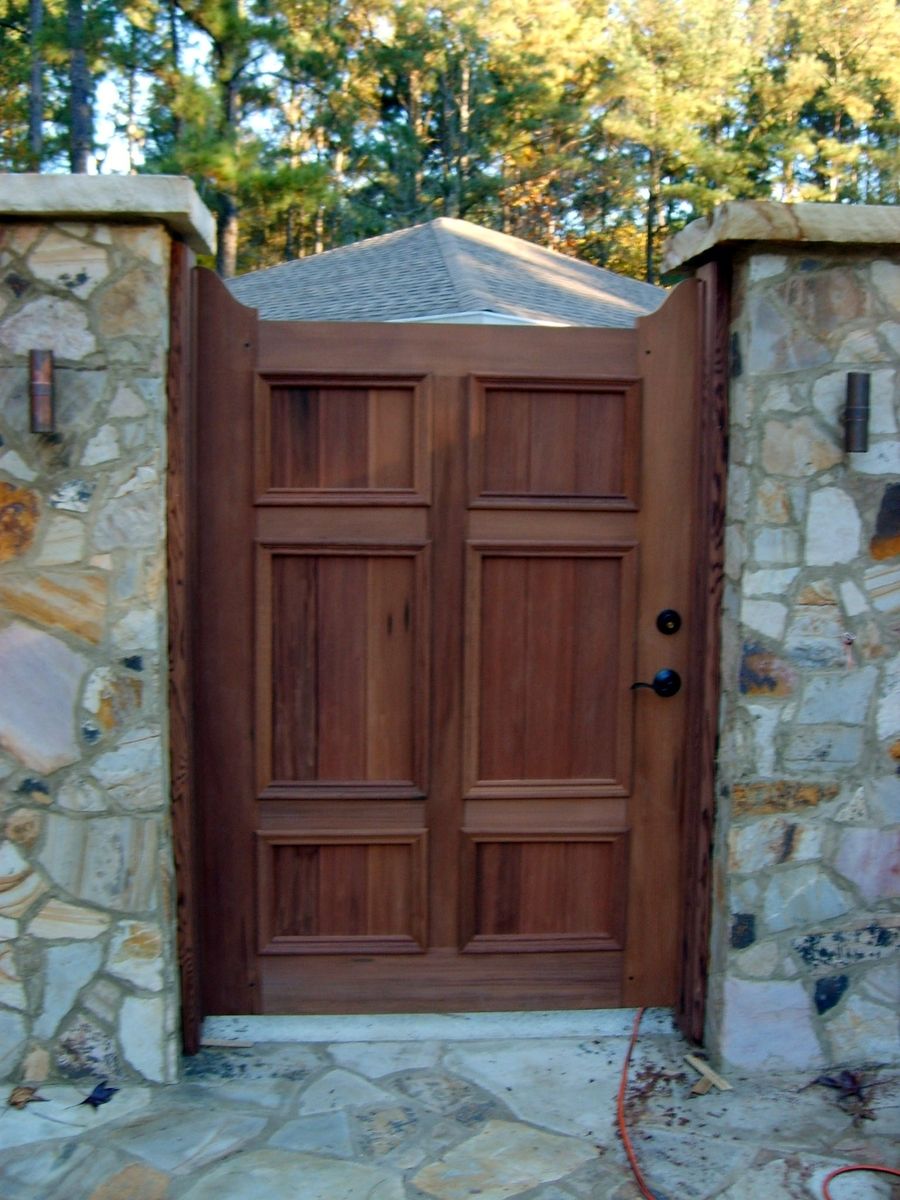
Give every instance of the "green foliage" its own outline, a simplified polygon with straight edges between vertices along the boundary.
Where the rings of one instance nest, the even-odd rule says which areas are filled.
[[[27,139],[29,66],[30,60],[28,37],[28,7],[22,0],[0,0],[0,170],[11,171],[27,169],[28,157]]]
[[[892,203],[900,202],[900,16],[896,0],[83,0],[86,50],[93,82],[115,81],[118,96],[114,117],[132,169],[188,173],[218,216],[222,272],[251,269],[441,215],[466,217],[632,274],[654,278],[663,237],[726,198],[741,197]],[[29,74],[38,53],[44,84],[44,164],[57,169],[64,161],[68,124],[66,0],[45,0],[41,37],[29,40],[29,0],[0,0],[0,168],[26,169]]]

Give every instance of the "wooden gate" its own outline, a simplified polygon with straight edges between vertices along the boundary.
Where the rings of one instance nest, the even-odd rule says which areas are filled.
[[[681,845],[687,715],[691,688],[692,498],[697,396],[698,283],[687,282],[635,330],[259,322],[210,273],[200,271],[198,310],[194,716],[202,1002],[205,1013],[473,1010],[671,1004],[676,1000],[684,894]],[[668,698],[634,686],[667,667],[685,684]]]

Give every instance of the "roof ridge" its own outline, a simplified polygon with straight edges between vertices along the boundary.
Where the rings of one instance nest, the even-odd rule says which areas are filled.
[[[489,246],[498,251],[515,248],[516,254],[538,260],[546,255],[555,258],[575,269],[587,268],[592,272],[597,272],[605,276],[610,282],[627,279],[629,283],[653,293],[659,290],[656,286],[630,276],[625,276],[606,268],[548,246],[461,218],[439,217],[432,224],[442,221],[444,236],[455,247],[458,243],[452,232],[454,226],[462,226],[459,236],[467,236],[477,243]],[[485,294],[477,282],[472,285],[475,295],[484,298]],[[464,277],[470,272],[463,263],[458,263],[459,271]]]
[[[490,308],[490,298],[478,285],[477,281],[460,257],[457,240],[452,231],[453,223],[472,224],[461,220],[442,216],[430,222],[440,254],[458,301],[465,308],[473,310]]]

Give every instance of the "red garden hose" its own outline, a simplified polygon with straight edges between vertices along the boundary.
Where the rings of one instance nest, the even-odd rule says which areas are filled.
[[[640,1022],[645,1011],[643,1007],[638,1009],[623,1066],[618,1094],[617,1111],[619,1134],[637,1184],[645,1200],[658,1200],[648,1188],[640,1169],[626,1125],[624,1106],[631,1055],[637,1040]]]
[[[900,1170],[879,1165],[863,1164],[853,1164],[839,1167],[830,1172],[822,1182],[822,1192],[824,1200],[834,1200],[828,1186],[835,1177],[842,1174],[861,1171],[881,1173],[900,1177]]]
[[[645,1010],[641,1007],[637,1012],[623,1065],[618,1095],[617,1106],[618,1131],[636,1182],[642,1196],[647,1200],[659,1200],[648,1188],[641,1172],[626,1124],[624,1103],[627,1087],[629,1065],[634,1047],[636,1043],[641,1019]],[[830,1172],[822,1182],[822,1192],[823,1200],[835,1200],[829,1189],[829,1183],[838,1176],[846,1173],[863,1171],[885,1174],[900,1178],[900,1170],[879,1165],[865,1164],[851,1164],[838,1167]]]

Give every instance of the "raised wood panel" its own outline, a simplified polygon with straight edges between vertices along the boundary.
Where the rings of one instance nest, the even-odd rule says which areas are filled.
[[[425,916],[425,835],[423,831],[394,834],[356,832],[327,834],[258,831],[259,934],[260,954],[416,953],[424,946]]]
[[[466,836],[464,877],[467,885],[464,912],[468,918],[464,939],[466,952],[526,952],[622,948],[626,890],[624,833],[577,835],[568,833],[503,836],[483,833]]]
[[[632,641],[629,633],[634,609],[636,554],[634,545],[506,546],[475,545],[470,548],[466,684],[468,796],[521,795],[625,795],[629,790]]]
[[[604,381],[593,386],[555,381],[490,381],[473,379],[470,383],[471,497],[475,505],[513,505],[635,509],[638,496],[638,435],[640,416],[640,387],[633,381]]]
[[[362,786],[368,792],[388,784],[417,790],[423,786],[426,727],[426,569],[424,548],[268,548],[260,551],[258,586],[260,609],[258,663],[259,788],[326,788]]]
[[[428,448],[429,401],[427,381],[415,380],[316,379],[300,380],[259,379],[257,385],[256,418],[257,490],[260,504],[426,504],[429,477]]]

